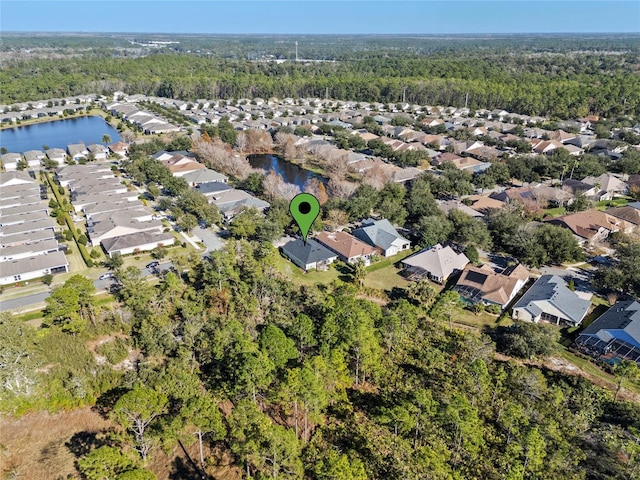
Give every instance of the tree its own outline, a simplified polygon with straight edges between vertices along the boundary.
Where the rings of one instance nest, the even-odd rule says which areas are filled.
[[[122,258],[121,254],[116,252],[110,256],[108,256],[103,263],[106,268],[113,271],[117,271],[123,266],[124,262]]]
[[[198,220],[196,216],[189,213],[186,213],[179,218],[177,222],[179,227],[184,231],[189,232],[198,225]]]
[[[92,451],[82,458],[78,459],[78,468],[87,480],[120,479],[120,475],[135,468],[135,463],[118,448],[105,445]]]
[[[153,443],[147,432],[149,425],[167,410],[167,396],[145,387],[136,387],[120,397],[114,406],[112,414],[114,419],[121,425],[132,433],[134,437],[134,449],[140,454],[142,459],[146,460],[148,453],[152,447]]]
[[[560,337],[560,330],[550,325],[522,322],[517,322],[510,326],[506,327],[499,327],[495,329],[494,334],[497,350],[504,353],[518,357],[530,359],[537,357],[546,357],[552,355],[557,350]]]
[[[439,243],[446,241],[453,229],[452,223],[447,218],[440,214],[421,217],[415,228],[420,238],[420,244],[424,247],[430,247]]]
[[[31,327],[9,313],[3,311],[0,315],[0,328],[2,332],[0,339],[0,392],[4,398],[19,397],[27,397],[34,393],[37,383],[37,376],[35,372],[38,363],[33,353],[33,346],[35,338],[35,330]]]
[[[94,322],[94,313],[93,311],[95,302],[93,296],[95,289],[93,282],[89,279],[80,275],[74,275],[61,286],[54,289],[51,295],[45,299],[47,306],[45,310],[45,324],[60,326],[63,331],[75,334],[81,331],[85,328],[87,318]]]
[[[53,275],[51,274],[47,274],[42,277],[42,281],[45,285],[49,286],[52,284],[53,280]]]
[[[274,325],[269,325],[260,333],[259,341],[261,350],[271,359],[276,368],[284,368],[289,360],[297,359],[299,354],[292,339],[289,339],[281,329]]]
[[[362,259],[358,259],[355,264],[352,265],[352,278],[355,283],[360,286],[363,286],[366,276],[367,272],[365,263]]]
[[[315,478],[319,480],[331,480],[335,479],[348,480],[367,480],[367,476],[365,471],[364,464],[355,452],[349,452],[349,454],[339,453],[333,449],[329,449],[323,453],[320,459],[315,463],[314,470]]]
[[[435,289],[429,281],[425,279],[422,279],[416,282],[413,282],[407,286],[407,297],[415,302],[417,305],[422,306],[429,307],[437,295]]]
[[[614,367],[614,374],[618,380],[616,389],[614,397],[614,402],[616,401],[619,393],[622,387],[623,381],[628,381],[632,382],[638,379],[640,375],[640,370],[635,361],[624,360]]]
[[[201,467],[204,471],[203,441],[203,437],[208,435],[214,441],[223,439],[226,433],[226,429],[223,423],[222,414],[213,399],[205,394],[199,394],[198,396],[190,398],[187,402],[181,413],[187,421],[195,430],[194,434],[198,437],[200,462]]]
[[[112,143],[112,139],[110,135],[108,134],[104,134],[101,139],[101,143],[108,144]]]
[[[245,468],[247,477],[252,478],[253,473],[257,473],[274,478],[283,478],[288,479],[301,478],[303,474],[303,467],[300,459],[301,445],[293,432],[280,425],[274,423],[251,402],[246,400],[241,400],[233,410],[229,419],[231,449],[234,454],[238,455]]]
[[[229,231],[234,238],[241,239],[249,239],[256,235],[258,228],[264,221],[264,216],[259,210],[253,207],[249,207],[244,209],[234,217],[229,226]]]
[[[453,311],[460,305],[461,301],[459,293],[453,290],[448,290],[440,295],[431,309],[429,313],[431,317],[437,320],[448,320],[449,324],[449,329],[452,330]]]

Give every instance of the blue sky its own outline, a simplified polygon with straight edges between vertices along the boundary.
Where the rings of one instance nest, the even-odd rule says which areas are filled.
[[[619,33],[640,32],[640,0],[617,1],[613,0],[586,1],[582,0],[513,0],[491,1],[476,0],[366,1],[362,0],[330,1],[305,0],[285,1],[262,0],[204,1],[131,0],[127,1],[87,0],[68,1],[2,0],[0,4],[0,31],[126,32],[240,34],[262,33],[301,34],[402,34],[483,33],[540,33],[563,32],[597,33],[608,32]]]

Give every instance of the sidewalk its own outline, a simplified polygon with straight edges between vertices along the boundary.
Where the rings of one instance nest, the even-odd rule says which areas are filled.
[[[196,244],[191,237],[187,235],[184,231],[179,231],[180,234],[187,242],[193,246],[196,251],[201,250],[201,247]]]

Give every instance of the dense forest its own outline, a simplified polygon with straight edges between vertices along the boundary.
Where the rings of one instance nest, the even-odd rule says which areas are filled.
[[[273,266],[278,254],[270,244],[239,240],[205,259],[173,260],[182,274],[167,272],[156,288],[146,282],[134,266],[118,272],[120,306],[101,308],[93,301],[91,281],[77,275],[55,290],[45,312],[45,327],[38,331],[8,316],[2,316],[2,409],[20,413],[39,406],[54,410],[92,403],[115,425],[110,432],[97,438],[76,462],[85,478],[155,478],[147,466],[161,448],[168,448],[180,441],[188,445],[200,444],[201,458],[195,458],[193,469],[213,473],[225,451],[244,478],[384,479],[631,479],[638,470],[640,409],[581,378],[559,374],[515,360],[496,359],[494,339],[502,351],[527,358],[550,353],[557,340],[557,329],[535,325],[497,329],[493,337],[448,328],[445,303],[434,301],[429,289],[400,290],[385,306],[367,299],[350,281],[324,286],[294,285]],[[86,345],[90,338],[112,338],[96,350],[108,360],[99,364]],[[133,351],[139,356],[131,369],[115,369]]]
[[[265,62],[245,59],[268,55],[270,42],[259,38],[241,38],[220,43],[211,42],[218,50],[195,50],[184,50],[184,46],[161,49],[141,58],[125,58],[121,55],[83,55],[72,62],[39,58],[22,61],[17,59],[5,61],[0,76],[3,85],[0,102],[8,103],[94,92],[110,94],[115,90],[191,100],[200,98],[313,97],[392,103],[403,100],[419,104],[464,105],[466,100],[471,108],[503,108],[517,113],[568,118],[594,113],[609,116],[640,113],[640,81],[637,51],[639,42],[637,38],[582,40],[578,38],[532,39],[534,49],[525,51],[522,38],[509,48],[507,39],[486,39],[473,46],[473,39],[447,42],[444,38],[424,39],[413,49],[407,48],[408,40],[377,38],[380,48],[365,50],[358,47],[359,43],[340,45],[330,37],[322,47],[330,62]],[[558,54],[553,45],[583,49],[569,54]],[[18,48],[22,37],[12,37],[3,48]],[[259,45],[264,53],[249,53]],[[419,45],[431,45],[426,53]]]

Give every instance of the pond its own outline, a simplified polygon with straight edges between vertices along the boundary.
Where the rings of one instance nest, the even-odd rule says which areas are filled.
[[[262,169],[268,172],[273,171],[282,176],[285,182],[296,185],[302,189],[308,180],[315,178],[326,184],[327,179],[320,175],[302,168],[297,165],[280,158],[274,155],[250,155],[249,160],[250,164],[253,168]]]
[[[23,126],[18,126],[0,131],[0,147],[6,148],[8,152],[23,153],[30,150],[42,150],[44,144],[50,148],[59,148],[66,149],[68,144],[82,143],[86,145],[102,143],[102,136],[106,134],[110,135],[112,143],[120,140],[119,132],[99,116],[85,116],[76,118],[59,120]]]

